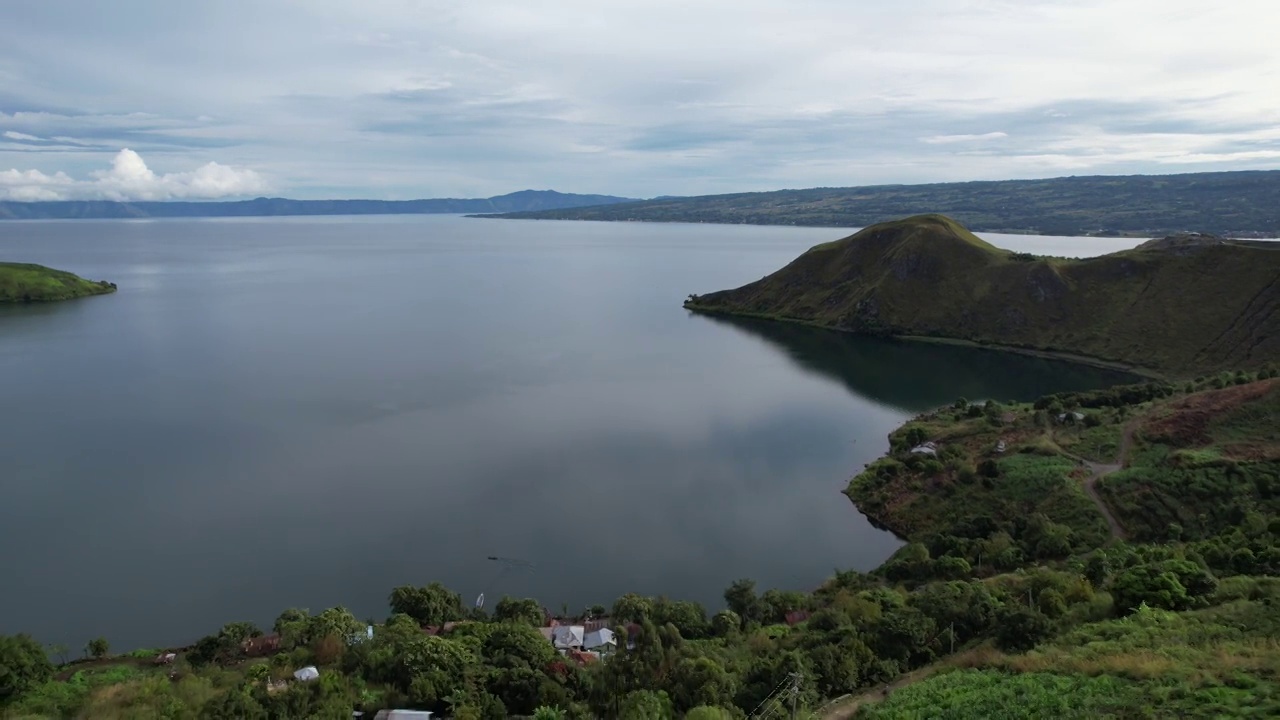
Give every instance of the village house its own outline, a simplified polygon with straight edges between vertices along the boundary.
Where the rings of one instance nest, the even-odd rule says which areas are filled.
[[[937,444],[931,441],[927,441],[914,447],[910,451],[911,454],[921,455],[936,456],[937,454]]]

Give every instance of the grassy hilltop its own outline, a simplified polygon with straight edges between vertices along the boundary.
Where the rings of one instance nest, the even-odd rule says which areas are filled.
[[[724,593],[726,609],[711,614],[695,603],[627,595],[586,612],[617,630],[620,646],[606,659],[558,653],[538,629],[548,618],[536,600],[504,598],[489,613],[465,607],[460,596],[439,585],[395,587],[387,598],[391,615],[366,636],[366,623],[344,608],[284,610],[269,629],[234,621],[168,656],[157,649],[112,655],[106,638],[89,642],[84,659],[54,667],[35,638],[0,635],[0,718],[260,718],[341,717],[393,707],[428,709],[456,718],[728,720],[766,712],[811,719],[949,717],[961,720],[1024,717],[1276,717],[1280,711],[1280,438],[1280,380],[1272,367],[1257,373],[1227,373],[1184,384],[1152,383],[1046,397],[1028,405],[961,403],[919,416],[891,435],[891,451],[852,481],[849,493],[867,513],[911,541],[872,573],[839,572],[812,592],[758,590],[750,580],[734,581]],[[293,671],[313,664],[320,679],[296,682]],[[934,457],[909,452],[927,440],[936,443]]]
[[[83,279],[71,273],[57,270],[34,264],[6,263],[0,262],[0,304],[9,303],[39,302],[63,300],[92,295],[110,293],[116,290],[115,284],[103,281],[95,282]]]
[[[872,226],[844,239],[816,246],[777,272],[740,288],[690,297],[685,305],[693,310],[791,320],[855,332],[961,340],[1067,354],[1120,363],[1157,374],[1185,375],[1231,367],[1257,367],[1280,356],[1280,245],[1197,236],[1183,236],[1151,241],[1131,250],[1080,260],[1039,257],[996,249],[944,215],[923,215]]]

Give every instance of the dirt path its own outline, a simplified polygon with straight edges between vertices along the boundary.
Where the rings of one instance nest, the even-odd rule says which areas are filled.
[[[1127,533],[1099,494],[1096,485],[1100,479],[1118,471],[1126,466],[1133,440],[1133,435],[1140,418],[1135,418],[1123,426],[1117,461],[1113,463],[1098,463],[1076,455],[1060,447],[1061,452],[1089,469],[1091,474],[1083,481],[1083,488],[1105,519],[1114,538],[1121,540],[1128,540]]]
[[[847,696],[832,703],[821,709],[818,716],[823,720],[844,720],[854,717],[858,711],[862,707],[880,702],[886,697],[901,688],[929,677],[942,667],[941,662],[923,667],[901,676],[889,684],[887,694],[883,685],[872,689],[860,694]]]

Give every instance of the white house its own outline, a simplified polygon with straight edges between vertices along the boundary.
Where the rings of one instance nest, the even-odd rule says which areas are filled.
[[[553,645],[559,650],[566,650],[578,648],[582,648],[585,638],[585,628],[580,625],[561,625],[553,627],[552,639]]]
[[[606,628],[602,628],[586,634],[583,643],[583,648],[587,650],[597,650],[608,651],[613,649],[617,646],[615,635],[612,630]]]

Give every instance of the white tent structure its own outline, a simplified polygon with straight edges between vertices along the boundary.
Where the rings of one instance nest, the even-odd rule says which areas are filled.
[[[306,666],[298,670],[293,674],[296,679],[301,682],[313,681],[319,677],[319,672],[315,666]]]

